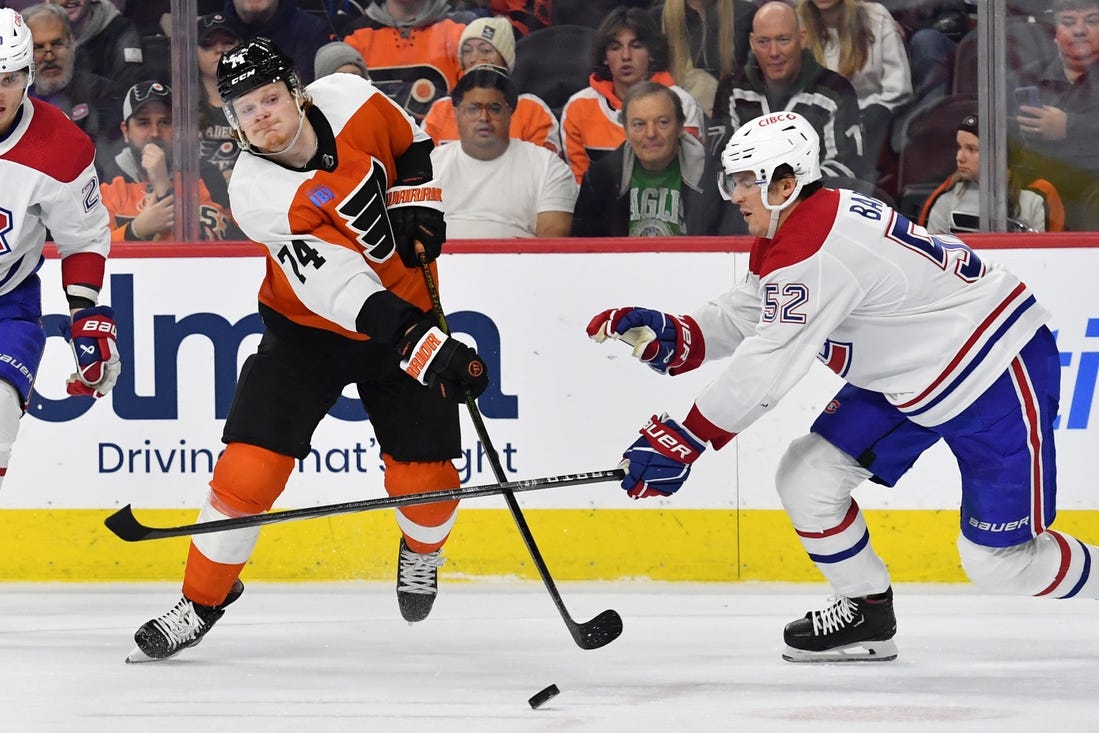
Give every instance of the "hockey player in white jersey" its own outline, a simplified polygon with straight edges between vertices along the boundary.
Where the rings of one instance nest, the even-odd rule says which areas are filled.
[[[54,106],[26,97],[34,78],[33,43],[30,31],[17,11],[5,8],[0,9],[0,483],[5,475],[21,416],[26,409],[47,338],[41,325],[41,286],[36,272],[42,263],[44,243],[48,229],[61,256],[62,279],[70,310],[71,324],[64,334],[73,347],[77,368],[67,387],[68,394],[99,397],[111,391],[120,371],[112,309],[97,304],[110,243],[107,212],[100,200],[99,186],[94,167],[94,147],[90,139]]]
[[[740,210],[754,236],[745,280],[686,316],[633,307],[600,312],[587,327],[592,339],[624,339],[650,368],[675,375],[720,358],[728,367],[700,394],[682,421],[653,416],[624,455],[627,474],[622,486],[632,498],[672,495],[687,480],[692,464],[707,448],[720,449],[777,403],[818,358],[847,382],[804,436],[793,441],[778,465],[775,484],[805,551],[835,589],[836,599],[785,626],[785,659],[792,661],[890,660],[897,657],[890,574],[872,548],[863,515],[850,493],[866,479],[892,486],[928,447],[942,438],[957,458],[962,477],[960,557],[971,580],[992,590],[1056,598],[1099,597],[1098,549],[1048,527],[1054,520],[1056,478],[1053,422],[1058,408],[1060,361],[1045,311],[1025,284],[1004,268],[979,256],[954,236],[931,235],[879,201],[856,192],[822,188],[818,136],[803,117],[780,112],[754,119],[735,132],[722,154],[722,191]]]

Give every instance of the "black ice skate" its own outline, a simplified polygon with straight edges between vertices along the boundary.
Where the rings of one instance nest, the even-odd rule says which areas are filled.
[[[891,587],[884,592],[857,598],[838,597],[824,610],[809,612],[802,618],[787,624],[784,631],[784,639],[787,645],[782,659],[793,662],[891,661],[897,657],[897,648],[892,640],[896,632],[896,620],[893,609]]]
[[[426,619],[430,612],[437,594],[437,568],[446,563],[441,550],[423,554],[412,551],[402,537],[399,549],[397,583],[396,587],[399,608],[402,616],[407,622],[418,622]]]
[[[242,595],[244,587],[242,582],[238,579],[223,603],[217,606],[207,606],[195,603],[183,596],[174,607],[164,614],[143,624],[134,635],[136,647],[126,659],[127,663],[158,661],[172,657],[184,649],[198,644],[215,623],[224,615],[225,609]]]

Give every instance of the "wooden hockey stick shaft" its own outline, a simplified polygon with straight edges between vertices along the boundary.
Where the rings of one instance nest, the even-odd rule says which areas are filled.
[[[623,625],[620,615],[612,609],[608,609],[589,621],[582,623],[575,621],[568,612],[554,580],[544,560],[518,503],[510,489],[501,491],[531,557],[546,588],[577,645],[584,649],[595,649],[608,644],[622,633]],[[465,404],[482,445],[487,455],[496,480],[501,484],[506,483],[506,477],[497,452],[493,445],[473,395],[466,389]],[[434,313],[443,332],[449,334],[449,329],[436,285],[422,245],[417,241],[416,249],[425,283],[431,299]]]

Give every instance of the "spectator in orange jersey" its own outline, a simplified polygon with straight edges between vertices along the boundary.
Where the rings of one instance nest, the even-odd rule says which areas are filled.
[[[684,131],[704,142],[704,125],[702,109],[690,94],[675,84],[667,69],[667,43],[647,10],[619,6],[610,13],[596,31],[592,51],[592,72],[589,86],[573,95],[563,108],[561,122],[566,159],[579,183],[592,162],[614,150],[625,141],[626,136],[619,119],[621,101],[630,88],[641,81],[650,80],[672,88],[682,101],[685,117]]]
[[[460,38],[459,58],[463,74],[481,63],[504,68],[510,75],[515,65],[515,41],[511,25],[506,18],[499,16],[491,18],[479,18],[468,25]],[[547,104],[536,95],[525,93],[520,95],[511,115],[510,137],[540,145],[556,153],[561,151],[559,123]],[[459,139],[459,128],[452,99],[450,96],[436,100],[420,125],[438,145]]]
[[[449,17],[452,11],[450,0],[384,0],[369,6],[361,17],[347,26],[344,41],[362,54],[375,85],[418,121],[422,120],[434,101],[448,94],[457,82],[460,70],[458,47],[466,24],[456,22]]]
[[[119,172],[109,183],[100,183],[103,200],[109,212],[112,241],[167,240],[172,238],[175,217],[172,169],[168,144],[172,131],[171,89],[159,82],[145,81],[130,87],[123,104],[123,120],[121,128],[126,147],[114,158]],[[225,181],[217,167],[203,160],[201,164],[200,199],[200,219],[203,239],[214,240],[243,238],[231,223]]]

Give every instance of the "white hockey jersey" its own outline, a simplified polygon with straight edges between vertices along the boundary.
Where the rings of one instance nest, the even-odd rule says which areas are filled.
[[[110,248],[109,215],[101,201],[99,183],[94,166],[94,147],[91,140],[56,108],[44,102],[27,98],[22,102],[21,117],[6,137],[0,139],[0,296],[11,291],[36,272],[42,262],[43,246],[48,231],[62,257],[63,277],[67,285],[74,282],[100,289],[104,262]],[[90,255],[68,260],[73,254]]]
[[[728,357],[728,367],[695,401],[695,409],[714,427],[734,434],[743,430],[778,402],[808,370],[815,357],[851,384],[881,393],[916,423],[930,427],[955,417],[1001,375],[1013,357],[1050,317],[1024,283],[1001,266],[985,261],[953,235],[931,235],[876,199],[852,191],[824,189],[798,204],[773,239],[757,239],[752,246],[747,280],[692,314],[703,334],[706,361]]]

